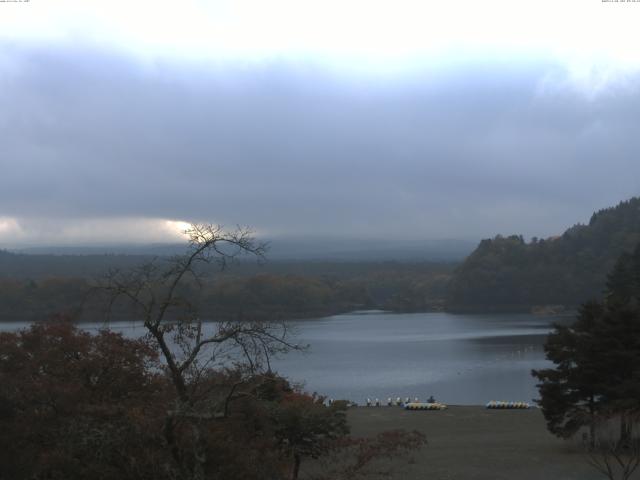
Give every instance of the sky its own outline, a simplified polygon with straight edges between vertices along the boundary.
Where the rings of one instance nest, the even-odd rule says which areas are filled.
[[[504,234],[547,237],[588,219],[593,211],[640,194],[640,38],[640,2],[574,1],[354,1],[258,0],[157,2],[33,0],[0,4],[0,248],[36,245],[89,245],[178,241],[189,221],[250,226],[262,237],[368,238],[381,240],[478,239]]]

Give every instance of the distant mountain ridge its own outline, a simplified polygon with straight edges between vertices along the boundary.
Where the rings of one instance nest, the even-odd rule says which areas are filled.
[[[578,224],[568,229],[560,236],[547,239],[534,239],[527,243],[521,235],[503,236],[482,240],[478,246],[456,270],[448,286],[447,305],[450,310],[483,311],[528,310],[535,306],[552,305],[576,306],[587,300],[600,297],[605,287],[606,278],[620,254],[632,252],[640,241],[640,197],[634,197],[613,207],[595,212],[587,225]]]

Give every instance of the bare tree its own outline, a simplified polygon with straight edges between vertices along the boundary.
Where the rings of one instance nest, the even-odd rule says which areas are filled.
[[[583,445],[587,454],[587,462],[610,480],[629,480],[640,465],[640,438],[633,431],[633,426],[638,424],[638,414],[626,413],[610,417],[600,416],[596,422],[596,435],[591,439],[586,436],[583,440]]]
[[[204,480],[207,458],[205,426],[209,421],[225,417],[230,402],[239,396],[249,394],[241,388],[250,377],[255,386],[256,376],[271,370],[269,357],[277,353],[300,348],[288,340],[286,325],[282,322],[239,320],[231,321],[203,322],[198,312],[198,306],[194,294],[202,286],[204,278],[216,266],[222,269],[241,255],[249,255],[262,260],[266,246],[256,242],[249,229],[239,227],[230,233],[219,226],[204,224],[194,224],[185,233],[189,239],[188,253],[168,259],[158,259],[128,271],[111,271],[97,287],[108,296],[110,313],[114,303],[124,301],[129,304],[160,351],[175,392],[175,405],[167,414],[165,425],[165,438],[178,467],[176,477]],[[234,382],[221,388],[212,386],[211,378],[212,372],[234,366]],[[190,453],[185,457],[184,446],[177,444],[176,434],[177,429],[190,431]]]

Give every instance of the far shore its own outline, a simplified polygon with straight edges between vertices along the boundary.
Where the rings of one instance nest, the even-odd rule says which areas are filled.
[[[507,315],[528,314],[543,317],[573,319],[576,315],[579,308],[571,306],[498,305],[490,306],[439,306],[431,308],[411,309],[390,309],[383,306],[375,306],[353,305],[349,306],[336,306],[329,308],[306,310],[279,310],[264,312],[254,312],[220,311],[209,316],[215,317],[222,321],[249,321],[253,320],[274,321],[311,321],[332,316],[382,313],[389,314],[412,314],[445,313],[455,315]],[[46,321],[56,315],[55,311],[36,315],[29,313],[25,315],[15,314],[10,317],[0,317],[0,323],[33,323],[41,321]],[[79,324],[105,321],[104,312],[94,313],[80,313],[75,308],[67,312],[67,318]],[[126,318],[120,314],[114,316],[111,322],[115,323],[132,322],[140,319],[134,318]],[[212,322],[217,321],[212,319],[207,320],[206,312],[203,316],[206,322]]]
[[[410,461],[398,460],[391,463],[393,474],[390,478],[406,480],[449,480],[454,479],[469,480],[540,480],[544,479],[573,480],[594,480],[604,478],[590,465],[578,442],[559,439],[547,431],[542,412],[536,408],[525,410],[492,410],[479,406],[450,406],[444,411],[409,411],[399,407],[358,407],[348,409],[348,419],[354,436],[372,436],[382,431],[395,429],[418,430],[426,435],[428,444],[412,455]]]

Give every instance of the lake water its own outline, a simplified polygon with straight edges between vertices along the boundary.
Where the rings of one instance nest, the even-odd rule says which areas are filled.
[[[459,315],[440,313],[399,314],[379,312],[358,312],[324,318],[290,322],[297,343],[310,345],[307,352],[292,352],[273,361],[274,369],[294,382],[303,383],[305,390],[318,392],[336,399],[348,399],[363,404],[367,398],[385,400],[389,397],[419,397],[422,402],[431,394],[439,401],[451,404],[483,404],[490,400],[529,401],[538,397],[534,379],[530,374],[531,369],[545,368],[551,365],[545,360],[542,345],[551,323],[560,319],[523,314]],[[142,330],[129,324],[112,323],[110,327],[132,337]],[[17,323],[0,325],[5,331],[25,326]],[[98,324],[84,324],[85,329],[98,328]]]
[[[278,370],[294,381],[305,378],[307,391],[316,391],[334,398],[344,398],[363,403],[367,398],[385,400],[389,397],[418,397],[423,401],[430,395],[443,402],[453,404],[483,404],[490,400],[529,401],[538,396],[531,370],[551,366],[545,359],[542,345],[551,323],[560,319],[527,315],[457,315],[441,313],[394,314],[386,313],[365,313],[341,315],[310,321],[293,322],[301,342],[310,344],[309,353],[293,352],[275,362]]]

